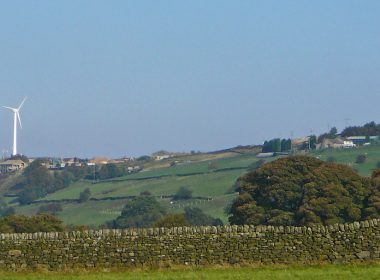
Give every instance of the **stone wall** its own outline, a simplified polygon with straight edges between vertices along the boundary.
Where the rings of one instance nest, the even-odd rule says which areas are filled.
[[[183,227],[167,229],[109,230],[55,233],[13,234],[0,234],[0,269],[16,270],[21,269],[32,269],[36,267],[45,267],[52,270],[77,267],[123,267],[169,265],[204,265],[250,263],[278,264],[287,263],[297,264],[326,262],[331,263],[339,263],[366,260],[380,260],[380,220],[374,220],[329,226],[302,227],[244,226],[202,227]]]

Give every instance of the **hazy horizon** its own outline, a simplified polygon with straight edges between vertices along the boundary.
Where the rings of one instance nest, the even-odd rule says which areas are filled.
[[[377,105],[380,101],[380,37],[378,33],[380,25],[380,1],[320,1],[313,3],[306,1],[168,1],[11,1],[2,3],[0,11],[0,105],[16,107],[24,97],[29,96],[21,112],[23,130],[19,130],[19,152],[31,156],[91,157],[96,156],[120,157],[145,155],[159,150],[178,151],[212,151],[240,145],[260,144],[265,140],[277,137],[284,138],[323,133],[334,125],[340,130],[349,125],[360,125],[370,121],[380,122]],[[11,151],[12,139],[12,115],[9,111],[0,109],[0,149]]]

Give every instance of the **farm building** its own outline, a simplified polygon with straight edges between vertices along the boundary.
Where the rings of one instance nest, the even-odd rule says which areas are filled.
[[[336,148],[353,148],[356,146],[352,140],[347,139],[339,137],[338,137],[334,139],[329,139],[327,138],[322,141],[322,143],[317,144],[316,147],[319,151],[319,149]]]
[[[27,165],[26,163],[21,160],[7,160],[5,161],[0,163],[0,173],[7,173],[24,169]]]

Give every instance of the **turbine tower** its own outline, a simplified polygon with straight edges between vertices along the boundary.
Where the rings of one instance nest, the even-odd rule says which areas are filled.
[[[22,129],[22,125],[20,115],[20,110],[22,107],[27,98],[25,97],[24,99],[18,108],[15,108],[3,106],[5,108],[11,110],[14,114],[14,122],[13,141],[13,145],[12,156],[18,155],[17,154],[17,122],[18,120],[21,129]]]

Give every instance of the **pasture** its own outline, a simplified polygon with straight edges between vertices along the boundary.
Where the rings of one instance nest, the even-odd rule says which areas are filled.
[[[153,195],[171,212],[182,212],[185,206],[199,207],[206,213],[220,219],[226,224],[227,216],[224,209],[232,201],[235,196],[230,190],[237,178],[247,172],[249,166],[258,161],[253,151],[244,153],[225,153],[213,155],[204,154],[184,156],[179,157],[181,163],[170,167],[170,159],[160,162],[150,162],[146,171],[99,182],[94,184],[90,181],[83,181],[77,182],[64,189],[51,194],[40,200],[54,200],[77,199],[82,191],[88,187],[91,191],[91,197],[102,201],[91,200],[80,204],[76,202],[62,202],[63,210],[58,215],[66,224],[99,226],[110,220],[115,219],[120,213],[127,200],[125,196],[135,196],[145,191],[149,191]],[[332,149],[313,152],[309,154],[326,161],[332,159],[339,163],[347,164],[358,171],[362,176],[369,176],[380,161],[380,146],[376,145],[351,149]],[[209,200],[192,199],[187,201],[182,201],[171,204],[169,198],[160,198],[163,196],[174,195],[181,186],[185,186],[193,192],[193,196],[209,198]],[[23,206],[13,205],[19,214],[32,214],[36,213],[41,204],[34,204]],[[359,164],[355,162],[358,155],[366,155],[366,162]],[[270,158],[265,161],[270,161],[277,158]],[[114,200],[102,200],[107,198]]]

